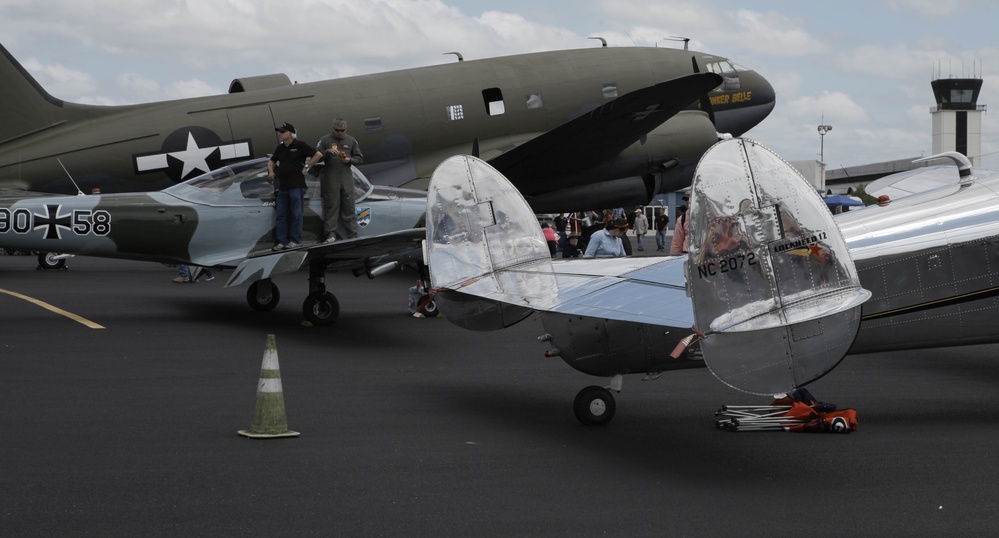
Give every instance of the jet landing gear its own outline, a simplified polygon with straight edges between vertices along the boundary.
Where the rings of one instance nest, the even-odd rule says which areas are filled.
[[[327,266],[326,260],[318,259],[310,262],[309,277],[309,288],[310,292],[303,304],[303,315],[306,321],[316,326],[329,326],[335,322],[339,314],[339,303],[336,297],[331,293],[327,292],[325,284],[325,274]]]
[[[333,324],[338,317],[340,308],[337,298],[331,293],[327,292],[324,281],[327,265],[325,261],[319,260],[311,263],[309,281],[310,292],[303,303],[302,311],[305,320],[316,326],[327,326]],[[246,297],[249,306],[256,311],[269,311],[275,309],[280,300],[279,288],[270,278],[254,281],[249,287]]]
[[[280,299],[280,293],[278,287],[269,279],[264,279],[253,282],[249,287],[246,298],[249,305],[254,311],[269,311],[274,309],[277,305]]]
[[[336,297],[331,293],[324,291],[315,291],[308,295],[303,304],[303,315],[305,320],[317,326],[325,326],[333,324],[339,315],[339,303]]]
[[[67,259],[74,256],[70,254],[66,254],[42,252],[37,255],[38,265],[36,270],[57,270],[65,268]]]
[[[611,390],[620,392],[624,376],[616,375],[611,380],[611,385],[607,388],[594,385],[586,387],[578,392],[574,402],[574,412],[577,419],[586,426],[597,426],[609,423],[614,416],[616,409],[616,404]]]

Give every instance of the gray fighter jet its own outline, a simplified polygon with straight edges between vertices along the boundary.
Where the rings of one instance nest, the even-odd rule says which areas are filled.
[[[357,168],[353,168],[359,238],[323,244],[322,204],[315,178],[308,175],[302,247],[273,253],[275,212],[273,185],[267,181],[267,158],[261,158],[227,166],[166,189],[149,193],[80,194],[76,196],[27,194],[7,191],[0,195],[0,248],[39,251],[39,264],[53,269],[65,264],[65,257],[46,254],[50,252],[234,269],[227,286],[248,283],[247,301],[254,310],[270,310],[277,306],[281,294],[270,277],[296,271],[308,264],[310,292],[303,305],[305,319],[319,326],[333,323],[340,312],[337,298],[325,288],[324,277],[327,269],[351,269],[371,275],[400,263],[419,259],[426,201],[424,191],[372,185]]]

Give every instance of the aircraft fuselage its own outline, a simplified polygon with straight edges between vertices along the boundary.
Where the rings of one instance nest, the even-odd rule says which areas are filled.
[[[17,121],[0,128],[0,186],[47,192],[76,192],[55,158],[59,158],[86,193],[98,187],[103,193],[156,190],[234,161],[266,155],[277,145],[273,126],[287,121],[296,125],[300,138],[312,144],[329,131],[333,117],[344,117],[366,156],[362,169],[374,184],[425,187],[422,182],[446,156],[471,152],[476,141],[482,158],[491,158],[629,92],[699,70],[723,73],[726,83],[710,93],[717,128],[696,110],[698,102],[622,153],[592,169],[547,179],[546,190],[662,172],[661,163],[672,161],[661,182],[673,188],[688,181],[699,156],[715,139],[715,130],[740,135],[766,117],[774,105],[774,89],[754,71],[737,70],[724,58],[692,51],[639,47],[587,49],[529,54],[463,62],[303,84],[291,84],[285,76],[263,77],[265,84],[247,79],[244,91],[217,96],[117,107],[100,107],[66,103],[44,93],[30,77],[9,84],[13,102],[0,105],[19,107]],[[11,66],[0,70],[9,79]]]

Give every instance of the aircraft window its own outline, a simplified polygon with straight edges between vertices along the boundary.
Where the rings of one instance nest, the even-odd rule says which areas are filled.
[[[726,60],[712,62],[706,64],[707,71],[718,74],[723,76],[723,84],[719,89],[722,91],[732,91],[741,89],[741,82],[736,68],[731,63]]]
[[[364,118],[364,124],[366,131],[373,132],[381,131],[383,127],[381,117],[374,117],[370,118]]]
[[[602,92],[604,98],[612,99],[618,97],[618,89],[616,83],[607,83],[602,86]]]
[[[242,196],[247,199],[257,199],[269,197],[273,197],[274,193],[274,187],[267,179],[267,173],[265,169],[262,175],[255,175],[244,180],[239,185]]]
[[[501,115],[505,113],[505,106],[502,95],[502,91],[498,88],[489,88],[482,91],[482,93],[486,106],[487,113],[491,116]]]
[[[353,166],[351,167],[355,191],[355,200],[360,201],[373,191],[373,186],[360,170]]]
[[[526,104],[528,109],[539,109],[543,107],[543,102],[541,94],[537,93],[538,94],[530,94],[526,96]]]
[[[463,109],[462,105],[452,105],[447,107],[447,115],[448,119],[453,121],[460,120],[464,119]]]
[[[233,178],[228,167],[224,167],[211,172],[197,177],[187,182],[187,185],[211,192],[218,193],[224,192],[233,182]]]
[[[268,169],[267,162],[268,158],[262,158],[254,160],[236,164],[230,167],[234,175],[233,182],[239,185],[242,196],[247,199],[257,199],[266,196],[273,196],[273,185],[267,181]]]

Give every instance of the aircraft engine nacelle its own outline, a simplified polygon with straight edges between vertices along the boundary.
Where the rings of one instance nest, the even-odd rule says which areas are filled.
[[[228,92],[229,94],[255,91],[283,87],[288,87],[292,85],[291,81],[286,74],[273,74],[269,75],[237,78],[231,82]]]
[[[681,339],[689,334],[689,330],[629,322],[547,312],[540,317],[547,334],[540,339],[549,342],[553,349],[545,354],[560,357],[571,367],[581,372],[595,376],[610,377],[620,374],[653,373],[705,366],[693,347],[678,359],[674,359],[669,355]]]

